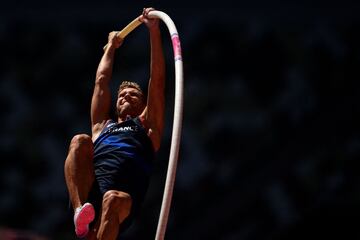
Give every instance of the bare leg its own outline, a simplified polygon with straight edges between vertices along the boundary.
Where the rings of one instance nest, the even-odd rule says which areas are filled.
[[[95,226],[91,229],[86,237],[87,240],[97,240],[97,235],[101,220],[101,217],[99,217],[94,225]],[[101,212],[100,211],[99,216],[101,216]]]
[[[97,234],[97,239],[102,240],[114,240],[117,238],[119,231],[119,226],[126,218],[130,213],[132,203],[131,196],[125,192],[110,190],[105,193],[103,197],[102,210],[101,218],[100,223]]]
[[[93,157],[93,143],[90,136],[85,134],[75,135],[70,144],[68,155],[66,159],[64,169],[66,182],[69,194],[70,200],[74,209],[81,206],[86,200],[94,180]]]

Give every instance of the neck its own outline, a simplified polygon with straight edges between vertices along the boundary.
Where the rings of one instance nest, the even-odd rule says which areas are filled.
[[[120,123],[125,121],[129,119],[130,118],[132,118],[132,116],[128,115],[124,116],[120,116],[118,117],[118,121],[116,122]]]

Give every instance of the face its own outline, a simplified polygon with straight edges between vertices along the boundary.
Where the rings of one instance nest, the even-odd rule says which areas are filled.
[[[142,99],[142,93],[138,90],[134,88],[130,87],[122,89],[118,94],[118,97],[116,105],[117,109],[118,116],[122,117],[126,117],[128,115],[135,117],[141,114],[145,107],[145,106]]]

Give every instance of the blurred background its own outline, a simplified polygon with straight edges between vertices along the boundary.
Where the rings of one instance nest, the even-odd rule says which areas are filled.
[[[0,42],[1,50],[0,83],[1,129],[0,136],[0,240],[36,239],[45,240],[76,239],[63,172],[63,166],[71,137],[79,133],[90,133],[90,102],[95,73],[110,31],[121,29],[141,13],[143,7],[152,6],[168,14],[176,24],[181,40],[184,64],[185,96],[182,138],[177,174],[166,237],[172,240],[195,239],[254,240],[293,240],[314,237],[321,239],[336,237],[340,239],[355,239],[359,237],[360,190],[359,171],[356,163],[360,158],[359,105],[360,28],[359,5],[353,2],[289,1],[285,2],[256,0],[250,3],[225,1],[212,3],[184,1],[178,3],[161,1],[144,2],[138,1],[36,1],[27,2],[17,1],[6,2],[0,10]],[[172,47],[166,26],[161,24],[167,66],[166,109],[166,129],[143,210],[129,230],[123,234],[123,239],[154,239],[164,189],[172,129],[174,88],[174,69]],[[112,86],[114,95],[120,81],[126,79],[138,81],[145,90],[149,73],[149,41],[146,26],[140,26],[127,37],[122,47],[117,51]]]

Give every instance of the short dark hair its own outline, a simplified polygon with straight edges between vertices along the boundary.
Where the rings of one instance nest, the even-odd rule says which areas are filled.
[[[143,101],[145,100],[143,91],[142,90],[139,84],[135,82],[129,81],[123,81],[120,85],[118,91],[119,94],[123,89],[128,88],[134,88],[138,90],[141,94],[142,99]]]

